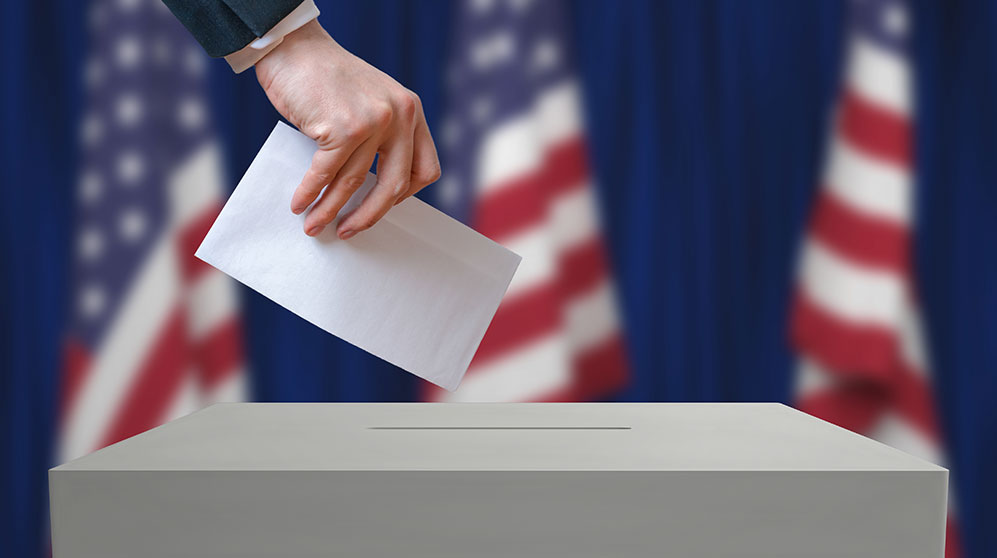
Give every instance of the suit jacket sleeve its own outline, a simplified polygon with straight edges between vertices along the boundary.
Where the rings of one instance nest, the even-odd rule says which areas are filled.
[[[236,52],[267,32],[297,7],[304,0],[163,0],[172,12],[194,36],[211,57],[221,57]]]

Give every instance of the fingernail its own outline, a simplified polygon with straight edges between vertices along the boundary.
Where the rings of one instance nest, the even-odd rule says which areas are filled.
[[[316,225],[306,230],[306,234],[310,236],[316,236],[320,233],[321,233],[325,226],[321,225]]]
[[[303,206],[292,206],[291,209],[292,213],[296,215],[300,214],[304,211],[305,207]]]
[[[342,231],[339,235],[342,240],[346,240],[356,235],[356,231],[347,229],[349,230]]]

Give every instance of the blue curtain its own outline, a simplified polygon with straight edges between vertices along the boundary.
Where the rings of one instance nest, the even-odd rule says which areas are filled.
[[[787,314],[797,252],[815,190],[827,131],[827,111],[838,90],[844,7],[840,2],[579,0],[571,4],[572,25],[603,219],[620,292],[632,370],[630,386],[613,398],[629,401],[789,401],[792,391],[793,357],[787,346]],[[997,3],[933,1],[914,2],[918,192],[916,258],[945,436],[949,445],[967,556],[997,556],[995,506],[997,491],[997,252]],[[86,3],[69,0],[8,1],[0,19],[0,50],[5,56],[0,92],[2,116],[0,210],[0,524],[0,555],[35,558],[46,553],[46,470],[52,458],[61,328],[66,313],[74,197],[76,143],[86,39]],[[254,293],[244,290],[247,342],[256,399],[268,401],[388,401],[416,399],[419,386],[414,378],[321,332]],[[360,2],[319,2],[324,24],[339,42],[421,94],[431,127],[442,120],[451,5],[443,1],[367,0]],[[235,77],[222,62],[214,62],[211,72],[214,118],[225,143],[231,183],[235,183],[278,118],[249,73]],[[422,196],[432,202],[432,187]]]

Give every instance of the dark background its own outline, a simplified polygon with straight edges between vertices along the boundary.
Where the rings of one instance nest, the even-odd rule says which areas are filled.
[[[795,360],[787,342],[787,319],[797,253],[816,188],[827,132],[828,112],[838,89],[845,5],[835,1],[677,1],[579,1],[569,4],[574,45],[585,96],[589,135],[604,224],[619,289],[632,369],[630,385],[615,398],[626,401],[791,401]],[[997,75],[997,2],[918,2],[913,4],[917,194],[915,256],[937,394],[954,477],[964,547],[969,557],[997,557],[997,400]],[[34,557],[46,552],[46,470],[51,461],[61,337],[68,299],[78,119],[83,99],[81,70],[86,51],[86,3],[72,0],[7,1],[0,15],[2,146],[0,160],[0,442],[0,555]],[[256,399],[267,401],[384,401],[418,399],[419,381],[309,325],[244,288],[247,345]],[[441,1],[319,2],[322,23],[340,43],[421,94],[431,128],[442,120],[452,5]],[[243,172],[277,119],[250,72],[236,77],[222,61],[211,63],[214,118],[225,146],[231,187]],[[432,187],[422,197],[432,202]]]

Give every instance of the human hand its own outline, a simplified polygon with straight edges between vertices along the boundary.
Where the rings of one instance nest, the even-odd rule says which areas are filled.
[[[340,238],[347,239],[375,224],[390,208],[439,178],[440,167],[435,146],[429,131],[419,98],[387,75],[342,48],[314,20],[285,37],[284,41],[256,64],[257,78],[274,107],[302,132],[315,140],[319,146],[305,175],[292,197],[291,210],[299,215],[322,193],[305,218],[304,228],[307,235],[316,236],[334,220],[344,205],[364,182],[375,157],[379,153],[377,183],[359,206],[340,220],[336,231]]]

